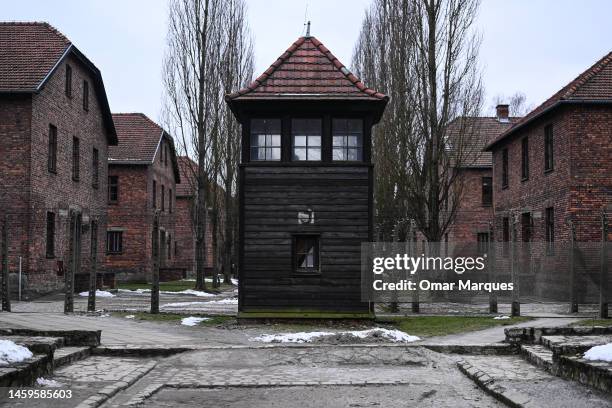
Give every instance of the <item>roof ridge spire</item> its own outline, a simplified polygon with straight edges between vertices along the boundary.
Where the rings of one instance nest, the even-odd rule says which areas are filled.
[[[312,37],[311,36],[310,31],[311,26],[311,22],[310,19],[307,23],[307,28],[305,37],[308,38]]]

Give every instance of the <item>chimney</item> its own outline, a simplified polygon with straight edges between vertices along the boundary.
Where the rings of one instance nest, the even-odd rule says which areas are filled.
[[[509,105],[507,104],[498,104],[496,107],[496,116],[498,121],[501,122],[509,122]]]

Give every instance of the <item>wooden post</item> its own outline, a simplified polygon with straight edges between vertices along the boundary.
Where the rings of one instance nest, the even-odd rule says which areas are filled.
[[[97,222],[92,219],[91,222],[91,233],[90,266],[89,286],[88,307],[87,311],[91,312],[95,312],[96,308],[96,297],[97,275],[97,261],[98,239],[98,233]]]
[[[8,247],[8,217],[5,213],[2,223],[2,246],[1,250],[2,264],[2,311],[11,311],[10,297],[9,282],[9,270]]]
[[[494,238],[494,232],[493,223],[489,223],[489,231],[488,254],[488,274],[489,282],[493,283],[497,281],[496,277],[495,252],[496,250]],[[498,313],[498,307],[497,294],[495,291],[491,291],[489,295],[489,313]]]
[[[511,312],[511,317],[516,317],[520,316],[520,301],[519,272],[517,271],[516,240],[516,223],[517,221],[514,212],[511,216],[511,235],[510,258],[511,274],[513,285],[512,297]]]
[[[152,241],[153,263],[152,277],[151,298],[151,314],[159,314],[159,270],[160,262],[159,233],[159,212],[156,210],[154,214],[153,223]]]
[[[64,313],[72,313],[74,310],[74,275],[76,267],[76,254],[77,250],[76,245],[76,226],[77,222],[76,211],[70,209],[69,214],[69,235],[68,267],[65,273],[65,290],[64,309]]]
[[[607,219],[605,209],[602,209],[601,218],[602,237],[601,241],[600,264],[600,286],[599,309],[599,319],[605,319],[609,318],[608,309],[607,289],[608,283],[607,258],[607,240],[608,230]]]
[[[569,274],[570,307],[569,310],[570,313],[577,313],[578,311],[577,291],[575,267],[575,227],[571,219],[568,223],[570,230],[570,241]]]

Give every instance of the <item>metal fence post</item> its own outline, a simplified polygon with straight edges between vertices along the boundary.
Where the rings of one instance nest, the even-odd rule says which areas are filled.
[[[11,310],[9,287],[9,270],[8,247],[8,217],[5,213],[2,223],[2,246],[1,250],[2,254],[2,311],[6,311],[10,312]]]
[[[601,218],[602,237],[601,241],[600,264],[600,285],[599,308],[599,319],[605,319],[609,318],[608,309],[607,289],[608,285],[607,256],[607,240],[608,230],[607,219],[605,209],[602,209]]]
[[[97,222],[92,219],[91,222],[90,263],[89,289],[88,304],[88,312],[95,312],[96,308],[97,265],[98,234]]]
[[[151,307],[150,314],[159,314],[159,268],[160,264],[159,231],[159,212],[156,210],[154,214],[153,222],[152,243],[153,262],[151,296]]]

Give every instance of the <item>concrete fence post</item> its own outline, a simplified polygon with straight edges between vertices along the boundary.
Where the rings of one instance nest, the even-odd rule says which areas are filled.
[[[601,218],[602,237],[601,241],[600,262],[600,285],[599,308],[599,319],[606,319],[609,317],[608,310],[608,282],[607,259],[607,243],[608,227],[606,214],[604,209],[602,209]]]
[[[159,212],[156,210],[154,214],[153,221],[152,243],[153,263],[152,277],[151,298],[151,307],[150,314],[159,314],[159,275],[160,259],[159,236]]]
[[[569,280],[570,304],[569,313],[578,313],[577,287],[576,282],[575,259],[576,244],[575,241],[576,236],[575,231],[575,227],[571,219],[568,223],[570,230],[570,241],[569,274]]]
[[[90,266],[89,286],[88,307],[87,311],[91,312],[95,312],[96,308],[97,265],[98,236],[98,228],[97,221],[91,219],[91,235]]]
[[[10,297],[9,282],[9,268],[8,245],[8,216],[5,214],[2,221],[2,245],[1,249],[2,267],[2,311],[11,311]]]

